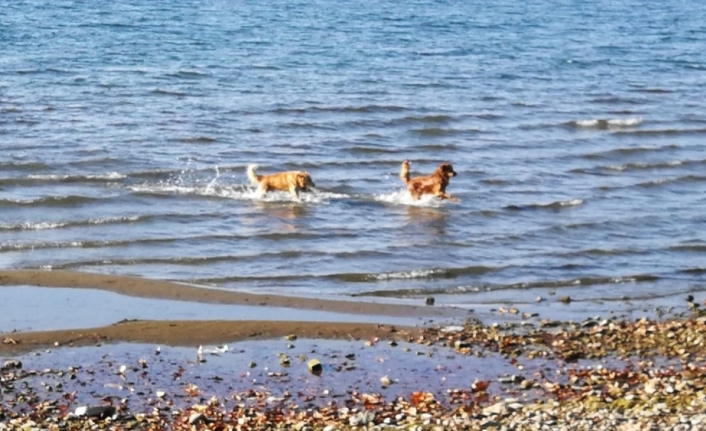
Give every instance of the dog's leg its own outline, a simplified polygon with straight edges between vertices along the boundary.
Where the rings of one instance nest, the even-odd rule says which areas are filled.
[[[257,188],[256,193],[256,194],[259,199],[262,199],[265,195],[267,192],[267,188],[261,183],[260,182]]]
[[[301,200],[298,193],[298,189],[297,186],[292,185],[289,189],[290,193],[296,201],[300,202]]]
[[[453,202],[459,202],[458,198],[444,192],[438,192],[437,195],[440,199],[448,199],[452,201]]]

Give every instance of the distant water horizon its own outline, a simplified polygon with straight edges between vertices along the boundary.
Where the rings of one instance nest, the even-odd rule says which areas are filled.
[[[0,267],[62,269],[166,279],[236,290],[310,296],[398,298],[448,294],[452,303],[532,301],[539,296],[558,294],[588,301],[647,300],[703,290],[706,279],[706,173],[706,49],[706,10],[694,1],[667,3],[604,1],[459,2],[423,0],[401,5],[376,2],[118,2],[87,4],[30,2],[6,4],[0,20],[0,149]],[[413,175],[429,174],[441,161],[451,162],[458,174],[447,190],[461,200],[458,204],[427,198],[415,202],[407,196],[398,175],[401,160],[411,160]],[[293,169],[309,171],[318,187],[294,203],[286,192],[257,196],[244,171],[255,162],[261,174]]]

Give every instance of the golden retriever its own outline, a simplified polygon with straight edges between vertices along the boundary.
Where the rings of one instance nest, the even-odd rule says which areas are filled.
[[[258,195],[262,196],[271,190],[288,191],[291,193],[295,200],[299,201],[299,191],[309,191],[309,187],[316,187],[308,172],[300,171],[290,171],[282,172],[266,175],[257,175],[255,172],[257,165],[250,165],[247,169],[247,174],[252,184],[256,185]]]
[[[409,167],[410,169],[410,162],[406,160],[402,162],[400,173],[400,177],[405,184],[409,193],[415,200],[419,200],[422,195],[428,194],[433,195],[442,199],[449,199],[454,202],[458,202],[458,199],[446,193],[446,189],[449,184],[450,178],[457,175],[453,168],[452,164],[445,162],[441,163],[431,175],[410,178]]]

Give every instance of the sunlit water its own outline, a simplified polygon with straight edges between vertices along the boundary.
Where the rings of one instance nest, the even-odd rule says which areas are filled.
[[[240,2],[210,1],[25,2],[4,4],[0,20],[0,212],[0,266],[7,268],[48,268],[137,275],[220,286],[231,289],[315,296],[452,294],[455,303],[503,300],[524,301],[553,292],[585,299],[650,298],[700,290],[705,280],[706,164],[706,11],[699,2],[553,1],[454,2],[424,0],[410,3],[362,2]],[[418,202],[407,197],[397,175],[403,159],[411,159],[413,174],[429,174],[440,161],[450,161],[458,173],[447,190],[461,200],[456,204],[426,198]],[[296,169],[309,170],[318,188],[297,202],[284,192],[258,198],[244,171],[250,163],[260,164],[259,173]]]

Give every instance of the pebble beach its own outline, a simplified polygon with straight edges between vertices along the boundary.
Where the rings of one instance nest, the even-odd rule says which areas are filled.
[[[122,320],[107,326],[41,331],[7,331],[0,334],[1,381],[0,429],[50,429],[62,430],[113,429],[160,430],[295,429],[299,430],[394,429],[588,430],[701,429],[706,419],[706,380],[704,371],[706,318],[694,296],[686,296],[681,306],[652,309],[649,317],[601,316],[572,321],[498,307],[493,318],[482,320],[470,314],[435,306],[410,306],[343,301],[337,306],[350,308],[349,313],[367,307],[375,311],[354,322],[247,320]],[[154,281],[117,277],[110,284],[117,293],[138,285],[144,295],[155,296]],[[384,323],[398,313],[412,310],[427,317],[411,325]],[[68,277],[98,284],[107,279],[91,275],[57,273],[57,282],[68,283]],[[313,317],[319,304],[311,302],[297,305],[304,316],[308,306]],[[570,298],[552,298],[545,301],[561,301],[571,308]],[[207,304],[181,299],[197,308]],[[262,301],[258,295],[250,295],[249,301]],[[51,272],[33,276],[35,282]]]

